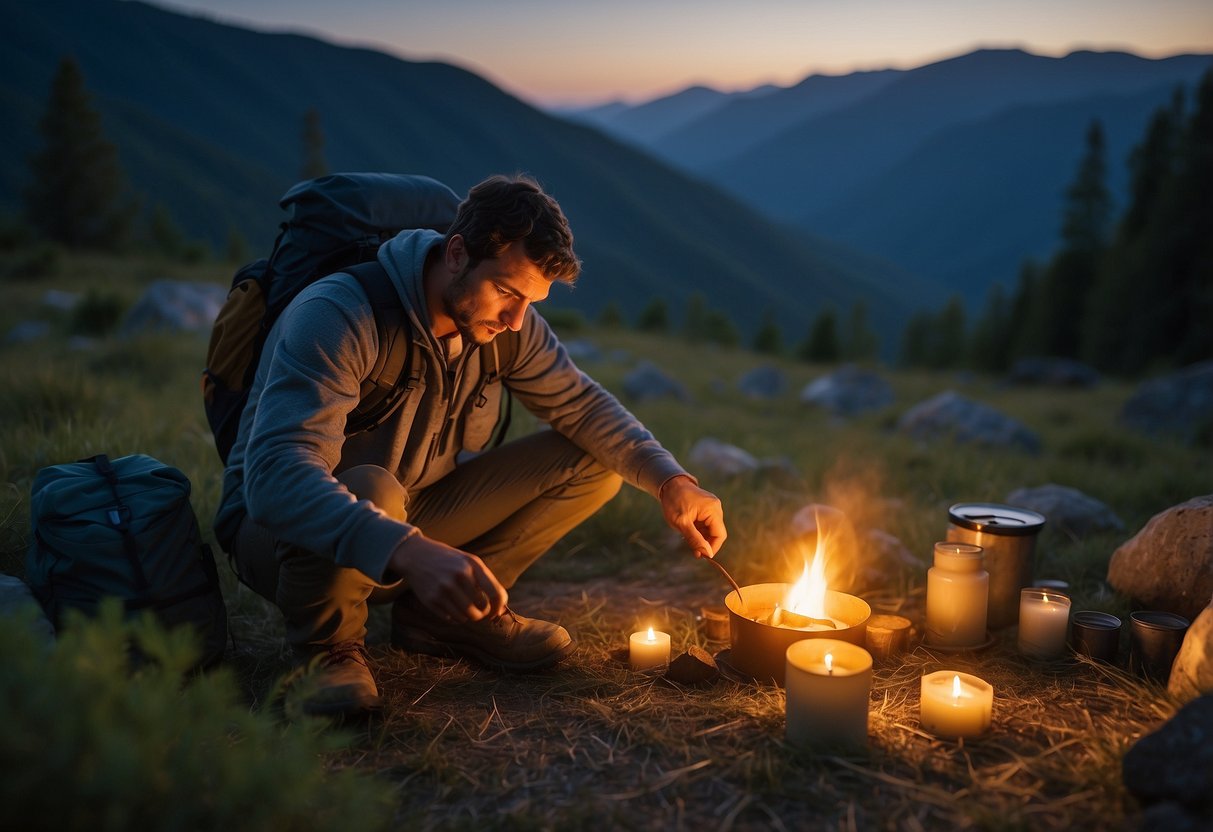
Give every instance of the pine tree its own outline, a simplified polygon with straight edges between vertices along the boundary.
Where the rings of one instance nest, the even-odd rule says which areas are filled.
[[[624,322],[622,312],[618,303],[614,301],[609,301],[603,308],[598,318],[599,325],[605,328],[612,329],[617,329],[622,327]]]
[[[1143,140],[1130,155],[1130,201],[1118,227],[1107,257],[1090,289],[1081,328],[1081,357],[1103,371],[1124,372],[1139,366],[1142,358],[1140,317],[1151,302],[1150,282],[1151,263],[1158,255],[1151,243],[1165,196],[1173,189],[1172,182],[1177,161],[1178,138],[1183,116],[1183,96],[1179,90],[1170,108],[1162,108],[1152,118]]]
[[[971,335],[969,353],[972,365],[975,369],[992,373],[1000,373],[1008,370],[1011,344],[1013,333],[1013,323],[1005,290],[1001,284],[995,283],[989,290],[986,303],[981,316],[975,326]]]
[[[1074,358],[1078,356],[1087,299],[1096,281],[1106,248],[1112,208],[1111,197],[1106,185],[1105,147],[1101,122],[1093,120],[1086,135],[1086,150],[1074,180],[1067,190],[1061,230],[1062,246],[1045,269],[1043,302],[1033,308],[1042,335],[1041,352],[1047,355]]]
[[[693,343],[704,340],[706,336],[706,328],[708,311],[705,298],[701,293],[695,292],[689,296],[686,309],[684,327],[684,337]]]
[[[865,302],[860,299],[852,306],[846,339],[846,345],[843,351],[844,358],[853,361],[869,361],[876,357],[879,345],[876,334],[870,329],[867,319],[867,310]]]
[[[965,310],[962,300],[957,296],[952,296],[939,314],[932,327],[928,343],[927,366],[938,369],[952,369],[964,366],[969,362],[965,349],[967,338],[966,331]]]
[[[834,363],[838,361],[841,355],[838,334],[837,317],[833,308],[825,308],[816,316],[806,339],[797,352],[798,357],[807,362]]]
[[[641,312],[638,320],[637,327],[640,331],[646,332],[667,333],[670,325],[668,309],[664,300],[655,297]]]
[[[304,113],[302,133],[303,161],[300,172],[301,179],[306,180],[324,176],[329,172],[324,150],[325,143],[319,111],[314,108],[310,108]]]
[[[736,326],[728,316],[719,311],[709,309],[706,314],[705,321],[706,337],[709,342],[724,347],[735,347],[741,342],[740,334]]]
[[[176,257],[181,255],[185,248],[186,242],[184,235],[173,219],[167,207],[162,203],[157,203],[153,208],[149,222],[148,231],[152,246],[158,253],[171,257]]]
[[[70,247],[115,250],[123,248],[129,240],[137,206],[120,165],[116,148],[105,138],[99,114],[93,107],[79,66],[73,58],[63,58],[53,80],[46,109],[39,126],[44,147],[29,160],[33,181],[25,193],[27,222],[41,235]]]
[[[763,321],[755,335],[752,347],[755,352],[766,355],[780,355],[783,351],[783,337],[772,313],[768,311],[764,315]]]
[[[249,260],[249,246],[247,238],[233,225],[228,231],[225,250],[225,261],[231,264],[242,264]]]
[[[928,366],[931,349],[930,341],[935,323],[935,318],[932,313],[925,311],[920,311],[911,316],[902,334],[900,364],[905,367],[915,368]]]

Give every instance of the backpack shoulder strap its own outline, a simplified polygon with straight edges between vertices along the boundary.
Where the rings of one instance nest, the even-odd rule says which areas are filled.
[[[405,400],[418,381],[411,365],[413,348],[411,327],[401,299],[387,272],[376,259],[343,270],[359,282],[367,296],[374,314],[380,345],[375,364],[361,388],[360,403],[348,418],[345,431],[347,435],[373,430],[385,421]]]

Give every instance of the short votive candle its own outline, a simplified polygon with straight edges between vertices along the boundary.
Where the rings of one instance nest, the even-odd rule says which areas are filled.
[[[629,650],[629,663],[632,670],[642,671],[664,667],[669,665],[671,652],[671,639],[669,634],[649,628],[644,631],[632,633],[630,637]]]
[[[944,738],[973,738],[982,735],[989,729],[992,719],[993,687],[985,681],[974,675],[951,670],[942,670],[922,676],[921,683],[920,722],[925,731]]]
[[[1021,590],[1021,597],[1019,617],[1018,650],[1022,655],[1035,659],[1057,659],[1065,654],[1071,602],[1069,597],[1044,588],[1030,587]]]

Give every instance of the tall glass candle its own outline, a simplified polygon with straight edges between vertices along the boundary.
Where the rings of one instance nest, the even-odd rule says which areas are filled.
[[[989,574],[983,567],[983,548],[974,544],[955,542],[936,542],[934,549],[934,566],[928,570],[927,585],[925,638],[928,644],[945,647],[961,648],[977,646],[986,640],[989,585]]]
[[[952,738],[981,736],[989,728],[992,718],[993,687],[983,680],[970,674],[949,670],[941,670],[921,677],[920,723],[923,729],[939,737]]]
[[[1061,657],[1065,653],[1071,601],[1067,596],[1042,588],[1030,587],[1022,589],[1019,617],[1018,648],[1022,655],[1036,659],[1053,659]]]
[[[785,684],[786,688],[786,735],[789,743],[804,748],[822,744],[864,745],[867,741],[869,704],[873,675],[871,654],[859,646],[836,639],[815,638],[794,642],[786,650]]]

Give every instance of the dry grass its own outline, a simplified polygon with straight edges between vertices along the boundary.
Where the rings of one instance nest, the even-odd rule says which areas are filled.
[[[1130,744],[1169,717],[1175,706],[1162,692],[1107,666],[1076,660],[1034,665],[1016,655],[1012,630],[980,654],[944,657],[920,645],[894,665],[876,667],[866,750],[796,750],[784,742],[783,692],[779,687],[723,676],[708,687],[686,687],[627,669],[626,634],[649,622],[672,633],[675,654],[695,644],[715,653],[727,645],[704,640],[695,618],[700,605],[718,603],[725,592],[713,572],[689,560],[677,563],[658,586],[609,578],[583,583],[519,582],[511,602],[525,613],[561,621],[579,642],[576,654],[556,669],[506,676],[459,661],[400,654],[380,645],[372,650],[385,707],[385,715],[357,728],[353,745],[335,764],[373,771],[396,787],[399,797],[398,826],[423,829],[559,829],[600,827],[636,829],[1106,829],[1119,827],[1138,809],[1120,780],[1120,760]],[[975,673],[995,686],[994,721],[990,733],[978,741],[942,741],[920,730],[918,716],[919,678],[944,667]],[[261,625],[262,644],[242,644],[236,661],[262,693],[286,663],[274,661],[273,628]],[[916,616],[921,591],[908,598],[870,597],[875,608]],[[370,642],[385,646],[388,624],[385,608],[372,614]]]

